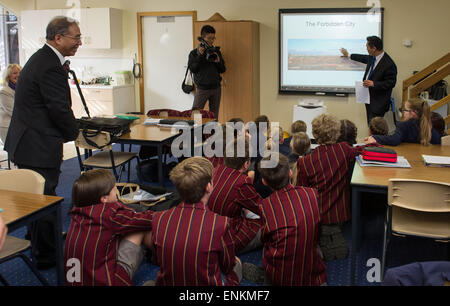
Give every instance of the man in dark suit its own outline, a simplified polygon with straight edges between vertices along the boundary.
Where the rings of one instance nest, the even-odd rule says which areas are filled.
[[[383,49],[383,42],[378,36],[368,36],[366,45],[369,55],[357,54],[351,54],[350,59],[367,64],[363,80],[363,86],[368,87],[370,96],[370,104],[366,104],[366,112],[368,124],[373,117],[383,117],[385,113],[389,110],[392,90],[395,87],[397,75],[397,67],[392,59]],[[341,52],[344,57],[349,57],[349,52],[342,47]]]
[[[78,135],[78,126],[71,108],[71,99],[68,81],[68,65],[64,57],[74,55],[81,44],[80,28],[75,20],[62,16],[58,16],[51,20],[47,27],[46,34],[47,43],[39,50],[29,58],[20,75],[16,86],[15,99],[12,118],[5,143],[5,149],[14,163],[19,167],[33,170],[41,174],[45,179],[44,195],[56,195],[56,187],[58,183],[63,155],[63,143],[75,140]],[[53,229],[56,218],[52,216],[47,218],[42,218],[32,226],[32,231],[36,245],[35,253],[38,266],[43,268],[54,265],[55,259],[55,239]]]

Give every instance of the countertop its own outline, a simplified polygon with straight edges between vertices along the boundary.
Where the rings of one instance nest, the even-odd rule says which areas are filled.
[[[108,85],[97,84],[93,85],[80,85],[80,88],[85,89],[112,89],[126,87],[134,87],[134,84],[116,85]],[[71,88],[76,88],[76,85],[74,84],[69,84]]]

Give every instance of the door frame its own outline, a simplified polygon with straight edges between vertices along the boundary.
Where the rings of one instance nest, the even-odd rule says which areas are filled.
[[[139,78],[139,87],[140,109],[140,113],[145,113],[144,88],[144,68],[143,70],[144,65],[142,39],[142,18],[152,16],[192,16],[192,30],[194,34],[194,24],[197,20],[197,11],[159,11],[157,12],[137,12],[138,48],[138,57],[139,63],[141,67],[141,74]],[[195,47],[194,42],[192,47]]]

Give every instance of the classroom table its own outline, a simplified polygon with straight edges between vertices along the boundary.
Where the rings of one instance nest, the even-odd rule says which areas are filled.
[[[61,205],[60,205],[64,198],[55,196],[51,196],[6,190],[0,190],[0,206],[3,210],[0,214],[8,228],[9,233],[17,229],[27,225],[49,214],[56,214],[55,234],[56,240],[57,284],[61,286],[65,284],[63,261],[63,248],[61,216]]]
[[[163,163],[162,164],[163,148],[166,145],[170,145],[173,140],[180,135],[181,131],[175,128],[167,127],[162,127],[155,125],[145,125],[143,124],[147,118],[170,119],[178,119],[181,121],[190,120],[190,118],[182,117],[173,117],[163,118],[155,116],[137,115],[138,119],[133,122],[130,127],[130,132],[121,136],[117,142],[121,144],[140,145],[153,146],[157,148],[158,162],[158,177],[160,186],[164,186]],[[191,156],[194,156],[194,141],[195,130],[203,127],[206,123],[214,121],[214,119],[206,118],[202,118],[202,125],[188,127],[191,129]]]
[[[447,167],[434,167],[426,166],[422,158],[422,154],[444,156],[450,156],[450,146],[433,145],[425,146],[419,144],[403,143],[398,146],[384,146],[396,151],[398,156],[404,156],[408,161],[412,168],[367,167],[361,167],[356,161],[354,168],[351,181],[352,198],[352,234],[351,257],[351,269],[350,273],[351,285],[355,285],[356,277],[355,273],[356,253],[360,250],[361,234],[361,219],[360,221],[361,195],[363,192],[387,194],[389,179],[393,178],[416,179],[422,180],[450,182],[450,169]]]

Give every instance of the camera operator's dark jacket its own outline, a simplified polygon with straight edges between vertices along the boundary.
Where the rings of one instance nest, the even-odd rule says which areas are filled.
[[[189,53],[188,67],[193,74],[195,83],[199,89],[215,89],[219,87],[222,79],[220,74],[225,72],[226,69],[224,61],[220,51],[216,51],[220,59],[220,63],[210,62],[206,61],[206,51],[202,56],[196,48]]]

